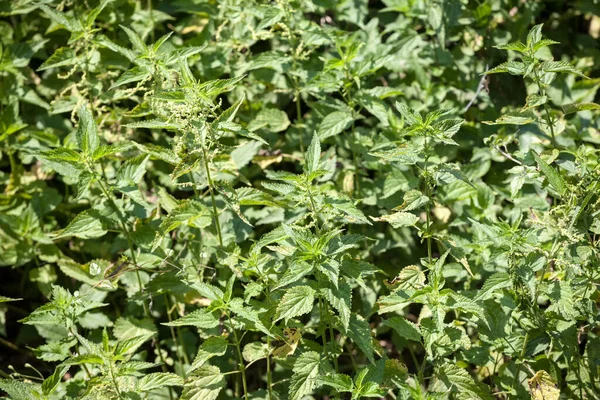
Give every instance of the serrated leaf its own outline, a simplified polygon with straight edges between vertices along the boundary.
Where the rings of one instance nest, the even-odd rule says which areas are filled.
[[[352,290],[349,284],[342,282],[337,287],[330,287],[320,290],[323,296],[339,314],[343,329],[347,330],[349,326],[351,314],[352,296]]]
[[[86,104],[84,104],[78,108],[79,124],[76,135],[79,148],[81,149],[83,153],[92,157],[93,153],[98,147],[100,142],[97,125],[91,112],[88,108]]]
[[[478,301],[483,301],[492,298],[493,294],[497,291],[501,289],[507,288],[512,286],[512,281],[510,275],[506,273],[502,272],[498,272],[489,277],[485,282],[482,287],[478,292],[475,298]]]
[[[329,137],[336,136],[349,127],[353,120],[352,114],[348,112],[344,111],[336,111],[327,115],[319,125],[317,131],[319,139],[324,140]]]
[[[76,55],[74,50],[69,47],[61,47],[54,52],[36,71],[42,71],[50,68],[54,68],[62,66],[74,65],[77,61]]]
[[[205,340],[199,348],[196,356],[187,372],[189,374],[203,366],[208,360],[214,357],[220,356],[224,355],[227,349],[228,341],[226,337],[221,336],[219,337],[211,337]]]
[[[363,318],[352,313],[348,331],[348,336],[366,356],[372,364],[374,362],[374,349],[372,341],[371,329],[368,323]]]
[[[531,152],[538,166],[550,184],[561,196],[564,195],[567,190],[567,184],[559,173],[542,159],[540,157],[533,149]]]
[[[130,183],[139,184],[142,178],[146,171],[145,165],[149,158],[149,155],[143,154],[142,155],[129,159],[123,163],[117,172],[117,179],[118,185],[127,185]]]
[[[509,61],[511,62],[506,62],[499,65],[485,72],[484,75],[499,73],[509,73],[512,75],[524,75],[526,71],[526,66],[523,62],[517,61]]]
[[[277,306],[275,322],[283,319],[287,320],[307,313],[313,309],[314,303],[314,298],[315,290],[307,286],[296,286],[287,290]]]
[[[321,360],[320,355],[316,352],[312,351],[301,354],[294,363],[293,372],[289,388],[289,400],[300,400],[305,396],[311,393],[318,385],[317,378],[319,374],[320,364]]]
[[[526,111],[540,106],[547,103],[548,99],[548,97],[534,93],[529,95],[528,95],[526,99],[526,104],[522,109],[522,111]]]
[[[203,366],[188,377],[185,383],[183,391],[180,398],[182,400],[216,400],[220,392],[226,386],[226,381],[219,368],[215,366]]]
[[[467,371],[453,364],[446,363],[436,368],[435,373],[436,378],[444,384],[446,390],[449,390],[455,393],[459,393],[463,395],[468,395],[470,399],[493,400],[488,388],[474,380]]]
[[[408,321],[402,317],[397,316],[383,321],[383,324],[390,327],[395,331],[402,337],[406,339],[418,342],[422,341],[421,340],[421,333],[418,327],[412,323]]]
[[[154,120],[149,120],[130,123],[124,126],[135,129],[139,129],[143,128],[148,129],[162,129],[177,130],[182,127],[176,123],[172,122],[164,121],[156,119],[152,119]]]
[[[485,124],[490,125],[526,125],[536,121],[535,115],[528,111],[526,112],[510,112],[501,116],[494,121],[481,121]]]
[[[313,137],[305,155],[305,159],[304,170],[307,175],[309,175],[315,172],[319,169],[321,153],[321,149],[319,137],[316,133]]]
[[[331,205],[335,209],[341,212],[345,215],[347,220],[351,223],[360,223],[364,224],[373,225],[371,223],[365,216],[360,209],[358,209],[352,200],[348,199],[337,199],[326,197],[325,203]]]
[[[157,389],[174,386],[184,386],[184,380],[179,375],[172,373],[156,372],[158,373],[151,373],[143,376],[137,381],[136,390],[143,392],[148,392]]]
[[[592,102],[589,102],[585,103],[573,103],[564,105],[561,107],[565,115],[566,115],[577,112],[589,110],[600,110],[600,104],[597,104]]]
[[[69,366],[58,366],[50,377],[46,378],[42,383],[42,393],[46,396],[48,396],[54,392],[61,381],[63,377],[69,369]]]
[[[161,325],[170,326],[193,326],[199,328],[213,328],[219,325],[219,319],[211,312],[205,309],[198,309],[182,317],[171,322],[163,323]]]
[[[413,226],[419,221],[419,218],[415,215],[411,213],[401,211],[390,215],[386,215],[379,217],[371,217],[373,220],[381,222],[387,222],[391,224],[393,228],[397,229],[397,228]]]
[[[541,69],[546,72],[555,72],[570,73],[581,77],[588,78],[580,70],[569,63],[564,61],[544,61],[540,66]]]
[[[151,75],[147,68],[143,66],[136,66],[124,72],[117,80],[109,89],[110,90],[114,89],[118,87],[129,83],[141,81],[150,77]]]
[[[259,342],[252,342],[245,345],[242,353],[243,357],[246,362],[251,363],[256,361],[267,357],[269,353],[269,349],[265,343]]]
[[[90,209],[80,213],[63,229],[55,232],[54,239],[58,239],[73,236],[83,239],[87,239],[101,237],[107,233],[100,215],[96,210]]]
[[[345,374],[335,373],[331,373],[324,376],[319,377],[319,382],[323,385],[329,386],[333,388],[339,392],[352,392],[354,385],[351,377]]]

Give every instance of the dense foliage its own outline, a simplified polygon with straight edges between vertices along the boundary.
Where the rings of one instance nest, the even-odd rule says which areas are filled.
[[[435,0],[111,0],[1,0],[0,7],[0,264],[3,277],[0,287],[0,392],[13,399],[302,399],[308,396],[318,399],[600,399],[600,147],[598,91],[600,84],[600,5],[599,1]]]

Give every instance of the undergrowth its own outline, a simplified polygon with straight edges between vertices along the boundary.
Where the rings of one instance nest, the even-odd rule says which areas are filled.
[[[5,279],[0,284],[0,387],[10,399],[305,399],[600,399],[599,255],[600,215],[599,109],[600,9],[597,1],[551,2],[400,0],[364,1],[292,0],[261,1],[0,0],[0,265]]]

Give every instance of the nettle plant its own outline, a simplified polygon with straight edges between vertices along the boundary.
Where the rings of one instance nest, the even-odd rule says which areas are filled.
[[[0,8],[11,15],[9,39],[0,38],[0,149],[0,212],[1,264],[22,280],[20,285],[3,286],[0,298],[0,344],[17,353],[22,367],[3,368],[0,388],[12,399],[308,399],[518,399],[597,398],[600,391],[598,305],[600,210],[600,173],[594,79],[591,64],[552,60],[549,46],[559,43],[542,37],[542,25],[533,26],[525,42],[495,46],[510,51],[511,60],[484,73],[522,75],[528,95],[522,108],[498,116],[491,105],[496,92],[473,97],[463,113],[464,105],[489,60],[484,47],[526,28],[539,13],[539,3],[524,3],[511,28],[491,14],[507,5],[501,2],[339,2],[279,1],[172,2],[115,0],[32,4],[26,1]],[[14,341],[7,333],[19,329]]]

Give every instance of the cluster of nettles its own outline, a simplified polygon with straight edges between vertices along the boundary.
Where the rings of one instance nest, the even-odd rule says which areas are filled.
[[[394,398],[400,399],[595,398],[600,390],[598,305],[600,210],[600,167],[594,97],[599,85],[586,86],[585,102],[573,97],[558,110],[551,94],[559,73],[587,79],[571,62],[553,60],[547,47],[558,42],[542,38],[542,25],[533,26],[525,42],[495,46],[508,51],[512,60],[469,77],[476,84],[485,75],[507,73],[523,77],[528,94],[524,106],[483,124],[500,126],[482,144],[464,137],[480,130],[482,121],[460,111],[454,94],[435,84],[457,65],[464,70],[472,62],[469,53],[455,55],[445,46],[450,39],[470,44],[478,32],[460,26],[459,13],[479,24],[491,21],[489,10],[439,2],[385,2],[383,13],[399,13],[383,30],[361,5],[337,4],[338,20],[333,22],[323,6],[307,1],[235,1],[172,5],[186,16],[180,21],[147,3],[103,0],[93,9],[85,2],[20,2],[7,8],[13,17],[30,12],[41,18],[33,27],[51,33],[69,32],[64,41],[37,38],[1,51],[0,78],[4,89],[0,127],[1,156],[9,158],[10,172],[1,172],[3,192],[0,213],[1,265],[24,268],[46,301],[18,322],[34,327],[44,342],[28,348],[52,373],[3,372],[0,386],[12,399],[213,399]],[[25,102],[48,113],[33,124],[20,110]],[[27,68],[31,58],[43,48],[48,57],[35,71]],[[426,42],[405,15],[411,15],[435,41]],[[490,93],[481,99],[481,112],[491,116]],[[154,38],[158,26],[178,31]],[[132,12],[131,26],[115,26]],[[16,302],[20,299],[2,296],[0,302]],[[464,28],[464,38],[452,39]]]

